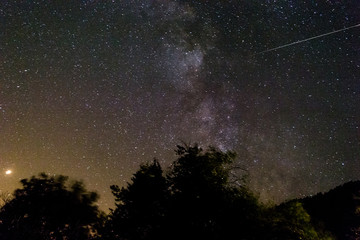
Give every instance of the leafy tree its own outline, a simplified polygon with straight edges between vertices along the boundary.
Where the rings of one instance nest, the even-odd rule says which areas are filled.
[[[235,161],[236,154],[233,152],[222,152],[212,147],[205,151],[196,144],[193,146],[178,146],[176,151],[178,158],[173,164],[172,170],[168,175],[172,190],[176,194],[185,194],[196,195],[195,198],[200,194],[204,194],[208,191],[222,191],[228,187],[227,185],[229,181],[229,168],[226,167]]]
[[[69,178],[61,175],[51,177],[41,172],[37,177],[34,176],[29,179],[25,179],[21,180],[22,188],[15,190],[13,199],[7,202],[2,208],[0,212],[1,228],[3,234],[2,239],[42,240],[43,239],[88,239],[93,225],[98,221],[98,217],[100,213],[96,204],[98,198],[98,194],[94,192],[88,192],[85,188],[82,182],[76,181],[70,184],[67,182]]]
[[[268,210],[268,214],[270,211],[270,223],[271,231],[269,231],[270,237],[268,234],[267,239],[307,239],[312,240],[329,239],[333,239],[329,236],[324,233],[317,232],[311,222],[311,218],[310,216],[303,207],[302,203],[295,201],[291,201],[282,204],[274,208]]]
[[[161,167],[158,161],[154,160],[152,164],[142,164],[139,169],[132,178],[132,182],[126,187],[120,188],[115,185],[111,186],[112,193],[115,197],[116,205],[116,209],[111,211],[103,237],[113,239],[148,239],[154,238],[159,234],[160,228],[163,224],[164,217],[166,213],[166,203],[168,196],[166,181]]]

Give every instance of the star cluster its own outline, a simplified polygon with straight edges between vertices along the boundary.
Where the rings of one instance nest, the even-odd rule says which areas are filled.
[[[63,174],[84,180],[89,189],[98,191],[102,197],[100,203],[104,209],[113,205],[113,199],[108,187],[112,184],[124,185],[141,163],[156,157],[167,167],[175,158],[173,148],[182,141],[216,146],[223,150],[235,150],[239,155],[238,162],[248,170],[250,187],[259,193],[262,200],[275,202],[325,191],[346,181],[359,179],[360,97],[360,28],[355,28],[269,52],[264,51],[360,23],[360,6],[357,0],[345,1],[250,1],[140,0],[98,1],[94,0],[72,1],[5,1],[0,2],[0,161],[4,174],[1,187],[3,191],[12,191],[20,178],[25,178],[42,171],[52,174]],[[13,174],[4,175],[9,168]]]

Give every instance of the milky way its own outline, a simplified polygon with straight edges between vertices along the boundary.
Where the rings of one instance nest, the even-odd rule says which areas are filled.
[[[141,163],[156,157],[167,167],[175,158],[173,148],[181,142],[197,142],[203,146],[212,145],[224,150],[234,150],[239,154],[237,162],[248,170],[250,187],[257,192],[262,200],[275,202],[325,191],[347,181],[360,179],[360,129],[360,28],[355,28],[334,32],[360,23],[360,5],[357,0],[347,1],[239,1],[144,0],[102,1],[89,0],[77,1],[5,1],[0,2],[0,165],[3,171],[0,188],[4,191],[13,191],[19,179],[43,172],[68,175],[77,179],[83,179],[89,189],[98,191],[102,197],[100,203],[104,210],[114,203],[108,187],[113,184],[124,186]],[[283,48],[277,47],[330,32],[335,33]],[[13,174],[4,174],[10,168]]]

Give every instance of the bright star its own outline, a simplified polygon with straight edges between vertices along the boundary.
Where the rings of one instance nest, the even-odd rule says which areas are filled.
[[[5,174],[8,175],[12,174],[12,170],[6,170]]]

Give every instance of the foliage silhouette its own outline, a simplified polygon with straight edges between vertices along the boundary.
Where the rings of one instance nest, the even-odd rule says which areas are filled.
[[[232,174],[235,164],[236,154],[230,151],[224,152],[212,147],[205,150],[196,145],[177,146],[176,152],[177,158],[165,173],[158,161],[142,164],[127,186],[121,188],[115,184],[110,187],[115,199],[115,208],[106,216],[99,211],[96,202],[99,196],[95,193],[87,191],[82,183],[77,181],[68,184],[68,178],[61,175],[54,177],[44,174],[21,180],[22,188],[16,190],[12,199],[7,198],[0,212],[0,239],[9,240],[75,239],[130,240],[202,239],[215,240],[234,238],[252,240],[307,239],[311,240],[332,239],[326,231],[326,227],[335,228],[335,218],[326,222],[323,218],[329,216],[336,217],[343,216],[355,237],[358,232],[359,226],[359,198],[360,188],[358,184],[349,184],[347,188],[333,192],[328,196],[319,195],[313,199],[309,198],[297,201],[291,201],[275,206],[268,206],[259,202],[257,197],[247,187],[243,181],[240,185],[234,184]],[[329,214],[338,202],[342,209],[334,215]],[[344,193],[347,197],[341,201],[338,193]],[[335,231],[335,236],[344,236]],[[324,224],[324,228],[320,228],[320,223]],[[342,238],[338,239],[357,239],[355,238]]]
[[[267,209],[269,218],[268,221],[268,226],[272,230],[267,232],[270,234],[266,236],[266,239],[310,239],[308,240],[332,239],[332,237],[327,233],[318,230],[312,225],[310,216],[303,207],[303,204],[297,201],[289,201],[273,208]]]
[[[156,160],[151,164],[143,164],[134,175],[130,184],[126,187],[111,186],[116,202],[116,209],[111,211],[102,233],[101,239],[174,239],[229,239],[235,236],[240,239],[326,239],[326,236],[318,234],[311,224],[309,216],[300,203],[289,203],[275,207],[268,207],[260,204],[256,196],[245,185],[237,186],[231,183],[231,170],[237,155],[233,152],[224,152],[212,147],[205,150],[196,145],[177,146],[176,153],[178,157],[165,175],[160,165]]]
[[[105,230],[103,233],[103,238],[114,239],[143,239],[154,238],[159,234],[160,228],[163,224],[163,219],[165,215],[166,207],[166,203],[168,195],[166,180],[163,175],[162,169],[158,161],[154,160],[152,164],[142,164],[139,169],[132,178],[132,183],[125,188],[120,188],[115,185],[111,186],[112,193],[115,197],[116,205],[116,209],[111,211]]]
[[[95,204],[98,198],[98,194],[94,192],[88,192],[85,188],[82,182],[76,181],[70,184],[67,183],[68,178],[61,175],[54,177],[41,173],[39,176],[21,180],[22,188],[18,189],[14,192],[14,198],[5,204],[2,208],[0,214],[2,239],[20,239],[24,240],[59,239],[89,239],[91,228],[97,222],[100,212]]]
[[[229,166],[234,162],[236,155],[234,152],[222,152],[212,147],[204,150],[195,144],[194,146],[178,146],[176,152],[178,157],[167,176],[172,195],[169,215],[171,226],[166,227],[172,232],[177,232],[177,238],[195,239],[196,238],[221,239],[225,236],[231,234],[235,223],[237,231],[240,227],[249,228],[248,223],[252,222],[252,215],[258,213],[258,207],[257,200],[245,187],[238,189],[233,187],[229,184],[230,172]]]

